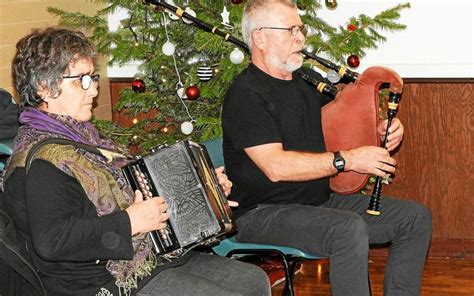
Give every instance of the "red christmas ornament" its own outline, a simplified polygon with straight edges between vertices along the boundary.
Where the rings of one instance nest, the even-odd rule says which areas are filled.
[[[141,79],[136,78],[132,83],[132,90],[137,93],[141,93],[145,92],[146,87],[145,86],[145,82]]]
[[[350,67],[355,68],[359,66],[360,64],[360,58],[356,55],[350,55],[347,59],[347,63]]]
[[[244,1],[242,0],[231,0],[231,3],[234,4],[240,4]]]
[[[348,24],[347,29],[348,31],[352,32],[356,30],[357,30],[357,26],[353,24]]]
[[[191,86],[187,87],[185,93],[188,100],[195,100],[199,97],[200,93],[200,91],[198,87],[194,85],[189,85]]]

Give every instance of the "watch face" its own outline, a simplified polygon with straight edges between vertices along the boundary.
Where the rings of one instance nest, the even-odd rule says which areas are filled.
[[[334,159],[333,164],[335,168],[336,168],[338,172],[340,172],[344,171],[345,164],[345,160],[344,160],[339,152],[335,152],[334,155]]]

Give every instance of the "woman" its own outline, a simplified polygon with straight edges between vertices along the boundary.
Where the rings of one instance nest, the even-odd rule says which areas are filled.
[[[43,139],[58,137],[113,150],[126,155],[127,151],[109,139],[100,137],[94,126],[87,121],[91,118],[93,100],[97,95],[99,75],[94,73],[95,49],[82,33],[60,28],[48,28],[30,34],[19,41],[13,63],[13,77],[16,89],[21,99],[20,129],[15,139],[14,151],[5,178],[5,201],[8,213],[13,217],[16,225],[26,238],[30,254],[50,295],[115,295],[126,294],[149,295],[269,295],[270,289],[265,273],[254,266],[209,254],[193,252],[169,263],[153,255],[147,232],[164,228],[168,216],[164,199],[160,197],[144,200],[139,192],[132,192],[120,170],[124,159],[118,159],[109,163],[101,156],[87,152],[79,152],[69,145],[49,145],[37,152],[26,175],[25,159],[32,145]],[[230,192],[231,183],[220,169],[218,173],[220,183],[226,193]]]

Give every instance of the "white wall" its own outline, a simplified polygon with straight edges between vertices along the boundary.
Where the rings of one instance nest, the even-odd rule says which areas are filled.
[[[402,10],[399,22],[407,25],[407,29],[395,33],[383,32],[383,35],[387,37],[387,41],[374,50],[368,50],[366,56],[361,59],[361,65],[355,70],[361,72],[369,66],[378,65],[390,67],[396,71],[404,78],[457,78],[474,77],[474,30],[473,25],[474,5],[472,0],[411,0],[411,8]],[[366,1],[358,0],[338,0],[338,6],[336,10],[320,9],[317,13],[330,24],[334,26],[342,25],[352,16],[356,16],[362,13],[372,17],[384,10],[403,2],[403,0]],[[109,77],[131,77],[136,73],[133,64],[122,68],[114,67],[109,68]],[[119,14],[110,17],[111,27],[120,18]]]

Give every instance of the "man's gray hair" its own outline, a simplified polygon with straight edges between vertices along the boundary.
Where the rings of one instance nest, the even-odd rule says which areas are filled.
[[[244,11],[241,22],[242,32],[244,42],[246,43],[250,50],[252,50],[252,32],[264,25],[265,20],[268,20],[268,17],[266,17],[266,13],[272,5],[277,4],[282,4],[291,8],[296,9],[296,3],[292,0],[248,0],[245,6]]]

